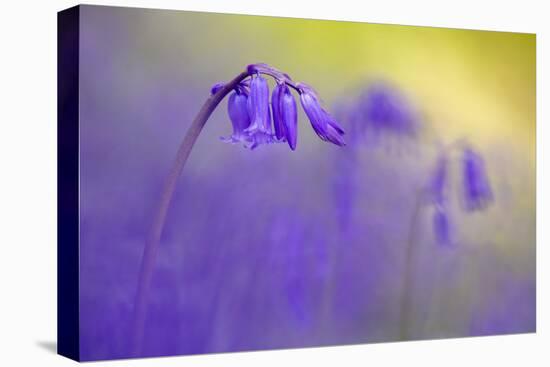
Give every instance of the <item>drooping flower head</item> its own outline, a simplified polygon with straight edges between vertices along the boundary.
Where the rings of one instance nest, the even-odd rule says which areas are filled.
[[[242,142],[242,143],[247,144],[251,143],[251,137],[244,131],[250,126],[250,118],[248,112],[248,98],[246,90],[237,89],[229,96],[228,103],[228,114],[232,123],[233,129],[233,133],[231,137],[225,138],[221,138],[222,141],[234,144]]]
[[[415,135],[418,129],[419,125],[417,118],[409,103],[401,93],[395,88],[393,88],[387,84],[378,83],[372,85],[362,94],[360,98],[364,115],[370,127],[379,132],[387,131],[398,135],[407,136],[411,136]]]
[[[295,100],[290,91],[290,88],[284,83],[278,83],[275,88],[272,95],[272,105],[274,125],[276,138],[280,141],[287,141],[289,146],[292,150],[296,150],[297,136],[297,109]]]
[[[445,245],[449,245],[451,241],[450,228],[450,222],[448,217],[448,213],[446,209],[440,206],[436,206],[433,216],[433,225],[435,237],[438,244]]]
[[[343,138],[344,131],[340,125],[321,107],[317,94],[311,87],[303,83],[298,83],[298,87],[300,91],[300,98],[302,106],[311,123],[312,126],[317,135],[324,141],[328,141],[340,146],[344,146],[345,142]]]
[[[293,88],[300,96],[301,103],[311,123],[314,130],[321,139],[341,146],[345,145],[343,137],[344,132],[342,128],[330,114],[322,108],[316,92],[309,86],[303,83],[294,83],[288,74],[282,72],[266,64],[259,63],[248,65],[246,72],[246,77],[238,83],[228,102],[228,111],[233,127],[233,136],[221,140],[231,143],[243,142],[245,147],[252,149],[264,144],[287,142],[291,149],[295,151],[297,144],[297,108],[295,99],[291,92]],[[269,85],[263,75],[267,75],[275,79],[276,85],[269,103]],[[224,88],[225,83],[216,83],[211,89],[211,94],[215,94]],[[243,107],[246,102],[246,117]]]
[[[412,138],[416,136],[422,126],[418,112],[402,92],[396,87],[386,82],[373,82],[363,88],[357,97],[350,100],[346,99],[340,100],[337,109],[337,115],[340,120],[346,123],[346,127],[351,131],[352,145],[360,146],[367,141],[376,142],[382,135]]]
[[[252,149],[262,144],[267,144],[276,142],[273,134],[271,120],[271,113],[269,103],[269,87],[266,79],[259,74],[258,74],[254,76],[253,75],[250,84],[250,95],[248,99],[248,112],[251,120],[251,124],[246,130],[253,141]]]
[[[463,151],[462,161],[463,169],[463,181],[464,203],[466,210],[470,211],[481,210],[485,209],[493,200],[493,196],[483,158],[470,147],[465,147]]]
[[[283,91],[283,87],[286,86],[284,83],[277,83],[273,91],[271,100],[274,126],[275,135],[278,140],[283,140],[285,137],[285,133],[284,126],[281,115],[281,95]]]
[[[451,153],[455,151],[454,148],[459,148],[460,157],[463,200],[465,210],[469,212],[477,210],[484,210],[493,200],[493,196],[485,166],[484,160],[478,153],[474,151],[469,143],[463,139],[461,139],[450,144],[442,149],[440,152],[429,180],[426,186],[426,198],[433,207],[433,228],[435,237],[439,244],[447,244],[450,242],[452,225],[449,215],[449,211],[450,201],[448,197],[450,189],[451,181],[449,177]]]
[[[428,200],[433,204],[434,211],[432,224],[435,237],[438,244],[447,245],[450,243],[450,222],[448,214],[448,208],[449,204],[447,195],[448,191],[448,169],[449,165],[447,152],[443,149],[442,149],[438,156],[430,178],[428,183],[426,192]]]

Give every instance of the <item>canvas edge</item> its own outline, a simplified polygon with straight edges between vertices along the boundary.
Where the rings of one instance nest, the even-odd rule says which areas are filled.
[[[57,180],[57,221],[57,354],[80,362],[79,277],[79,66],[80,6],[75,6],[57,13],[57,19],[57,114]]]

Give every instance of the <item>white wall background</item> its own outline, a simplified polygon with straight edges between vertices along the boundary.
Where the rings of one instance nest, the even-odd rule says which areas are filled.
[[[55,354],[56,324],[56,36],[56,12],[76,4],[72,1],[52,0],[48,1],[4,2],[0,14],[0,325],[0,366],[65,366],[74,363]],[[537,96],[538,224],[537,273],[538,281],[538,334],[524,335],[308,349],[108,362],[100,362],[93,365],[155,366],[161,363],[167,366],[310,366],[391,366],[414,365],[446,367],[475,365],[516,366],[520,365],[535,366],[547,365],[550,359],[546,349],[550,345],[548,269],[545,265],[550,265],[547,246],[550,237],[547,222],[550,217],[546,187],[550,186],[548,151],[544,144],[550,141],[548,122],[550,50],[549,9],[545,1],[474,1],[402,0],[366,1],[340,0],[331,2],[284,0],[236,0],[93,1],[98,4],[330,19],[537,33]]]

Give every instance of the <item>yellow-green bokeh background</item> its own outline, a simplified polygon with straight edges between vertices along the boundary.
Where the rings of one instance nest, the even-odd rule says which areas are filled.
[[[236,73],[247,63],[264,61],[290,73],[296,79],[309,81],[322,91],[323,98],[328,101],[366,80],[373,78],[385,78],[395,82],[408,91],[413,91],[426,113],[449,135],[466,135],[489,141],[494,136],[511,138],[531,148],[534,143],[535,128],[536,36],[531,34],[361,23],[251,16],[174,12],[159,12],[155,18],[144,17],[145,26],[154,32],[144,32],[143,36],[155,38],[156,52],[144,52],[145,57],[158,57],[157,62],[179,62],[182,69],[193,70],[197,75],[220,74],[218,61],[221,55],[228,72]],[[157,22],[160,17],[164,23],[160,26],[148,23],[147,19]],[[205,55],[210,55],[217,60],[204,60]],[[166,60],[167,52],[177,57]]]
[[[399,87],[424,115],[426,128],[445,144],[464,138],[479,148],[493,167],[490,173],[496,186],[505,185],[512,188],[512,194],[506,196],[512,206],[499,210],[511,210],[520,216],[529,213],[534,227],[536,147],[536,36],[531,34],[318,20],[223,14],[148,10],[135,10],[136,14],[126,13],[133,22],[139,18],[139,33],[136,57],[165,69],[175,79],[179,72],[187,82],[191,79],[196,81],[195,88],[206,88],[203,83],[229,79],[249,63],[266,62],[288,73],[296,80],[310,83],[318,90],[329,109],[336,101],[354,95],[371,80],[386,80]],[[315,135],[302,128],[301,141],[315,140]],[[495,238],[504,241],[507,231],[495,231]],[[508,226],[501,215],[502,220],[499,227]]]

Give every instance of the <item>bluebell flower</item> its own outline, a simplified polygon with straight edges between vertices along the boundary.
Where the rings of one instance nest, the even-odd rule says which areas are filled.
[[[451,241],[450,234],[450,223],[447,212],[445,208],[441,206],[436,206],[433,216],[433,226],[436,239],[437,243],[443,245],[449,245]]]
[[[443,150],[438,157],[429,182],[426,194],[431,202],[434,206],[433,223],[432,223],[436,241],[440,244],[449,244],[450,240],[449,228],[450,226],[447,210],[448,172],[448,158],[446,152]]]
[[[247,146],[251,141],[251,137],[244,130],[249,127],[250,121],[247,104],[248,97],[246,92],[237,90],[230,95],[228,102],[228,114],[232,123],[233,133],[231,136],[226,138],[222,137],[221,140],[233,144],[241,142]]]
[[[300,97],[301,103],[304,110],[310,121],[313,128],[316,133],[322,140],[332,142],[332,143],[340,146],[344,146],[345,142],[343,138],[344,131],[341,127],[320,105],[316,92],[310,87],[302,83],[297,86],[301,90]]]
[[[285,140],[285,135],[284,124],[281,115],[281,94],[285,85],[284,83],[277,83],[277,84],[273,91],[272,96],[271,102],[272,106],[273,119],[275,135],[278,140]]]
[[[295,100],[290,91],[289,87],[284,83],[279,83],[275,88],[272,95],[272,105],[275,135],[280,141],[287,141],[289,146],[292,150],[296,150],[297,138],[297,109]]]
[[[299,93],[301,102],[314,130],[321,139],[342,146],[346,145],[343,138],[344,131],[338,122],[325,110],[321,106],[316,92],[308,84],[294,82],[289,75],[264,63],[248,65],[246,71],[233,81],[231,85],[236,85],[229,101],[228,110],[233,127],[233,133],[231,137],[221,139],[231,143],[244,142],[246,147],[252,149],[264,144],[287,142],[291,149],[295,151],[297,144],[297,108],[295,99],[291,92],[291,88]],[[266,79],[262,75],[272,76],[276,82],[271,99],[271,109],[269,99],[269,86]],[[223,83],[215,83],[210,90],[212,95],[217,93],[227,84]],[[243,108],[244,101],[246,101],[248,120],[245,115]],[[273,113],[273,127],[271,115]]]
[[[357,145],[364,143],[366,139],[370,139],[375,142],[382,134],[386,134],[401,137],[415,137],[421,126],[417,112],[401,92],[396,88],[387,83],[377,82],[369,85],[361,92],[357,98],[350,101],[340,101],[339,111],[338,115],[341,120],[346,122],[351,130],[352,144]]]
[[[284,127],[285,131],[285,137],[287,141],[289,146],[292,150],[296,150],[297,140],[297,108],[295,100],[287,87],[283,93],[282,97],[281,106],[281,113]]]
[[[463,164],[463,181],[464,203],[466,210],[470,211],[481,210],[485,209],[493,200],[493,196],[483,158],[477,153],[469,147],[465,147],[463,151],[462,166]]]
[[[376,131],[388,131],[398,135],[407,136],[413,136],[417,132],[419,125],[415,114],[408,102],[398,90],[382,83],[378,83],[370,86],[360,98],[363,115],[371,127]]]
[[[483,159],[480,155],[473,150],[467,142],[460,140],[449,145],[443,149],[438,158],[429,182],[426,189],[426,198],[434,207],[433,228],[436,239],[439,243],[446,244],[450,243],[450,231],[451,223],[448,213],[448,192],[450,183],[448,177],[450,148],[460,147],[462,150],[462,179],[463,201],[466,211],[483,210],[492,202],[493,197]]]
[[[272,128],[271,114],[269,100],[269,87],[266,79],[259,74],[252,77],[250,84],[250,95],[248,99],[248,111],[251,121],[251,125],[244,131],[249,134],[252,141],[251,149],[254,149],[260,145],[273,143],[277,142],[274,136]]]

